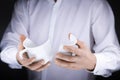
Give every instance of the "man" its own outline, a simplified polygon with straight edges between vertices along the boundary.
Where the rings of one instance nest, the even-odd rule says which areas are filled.
[[[29,76],[31,80],[93,80],[94,78],[93,74],[96,75],[100,75],[106,77],[111,76],[112,72],[118,70],[120,66],[119,65],[120,61],[119,58],[120,54],[119,45],[116,35],[114,27],[114,17],[111,9],[108,3],[104,0],[52,0],[19,0],[16,4],[13,16],[8,28],[7,29],[2,40],[1,45],[2,49],[1,56],[1,60],[9,64],[11,68],[17,68],[21,70],[22,66],[28,68],[29,70],[33,70],[34,71],[29,71]],[[21,59],[19,56],[19,52],[23,50],[24,49],[23,44],[23,42],[27,36],[29,38],[38,45],[41,45],[49,39],[51,39],[52,43],[51,41],[53,51],[50,55],[55,55],[52,61],[49,62],[45,64],[44,65],[45,61],[41,60],[36,62],[34,57],[30,58],[27,56],[27,52],[23,57],[25,58]],[[63,54],[59,51],[59,46],[63,43],[67,41],[67,38],[69,33],[73,33],[78,38],[77,43],[78,48],[72,47],[74,46],[69,46],[65,45],[64,48],[68,52],[76,54],[76,56],[72,56]],[[43,53],[38,53],[41,54],[45,54]]]

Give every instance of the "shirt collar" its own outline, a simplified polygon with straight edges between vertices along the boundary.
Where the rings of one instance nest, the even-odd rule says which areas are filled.
[[[49,3],[54,4],[60,4],[62,0],[58,0],[56,3],[54,0],[48,0]]]
[[[47,0],[50,2],[48,3],[55,4],[55,1],[53,0]]]

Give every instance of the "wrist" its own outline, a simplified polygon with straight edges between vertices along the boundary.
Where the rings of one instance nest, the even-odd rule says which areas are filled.
[[[86,69],[89,71],[93,71],[95,69],[96,63],[96,57],[93,53],[90,58],[92,58],[90,60],[90,64],[88,68]]]

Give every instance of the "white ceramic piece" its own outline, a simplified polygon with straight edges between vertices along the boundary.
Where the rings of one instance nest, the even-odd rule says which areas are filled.
[[[36,62],[37,61],[42,59],[45,60],[45,64],[52,59],[51,56],[51,44],[49,40],[41,45],[38,46],[31,41],[30,39],[26,38],[23,43],[23,46],[26,48],[24,50],[20,51],[20,58],[23,59],[23,55],[26,51],[28,54],[29,58],[34,57],[36,58]]]
[[[58,51],[64,54],[69,55],[75,56],[75,54],[73,53],[71,53],[63,49],[63,48],[66,44],[66,46],[71,46],[79,48],[78,47],[76,44],[77,42],[77,38],[72,34],[70,34],[69,37],[69,41],[66,43],[64,43],[59,46],[59,50]]]

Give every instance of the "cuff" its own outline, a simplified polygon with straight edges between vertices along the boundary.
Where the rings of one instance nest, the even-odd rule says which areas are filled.
[[[0,56],[2,61],[8,64],[10,68],[15,69],[21,69],[22,67],[18,62],[16,58],[16,55],[18,51],[16,48],[7,48],[2,51]]]
[[[108,60],[112,60],[110,58],[105,56],[106,55],[102,55],[101,53],[97,53],[93,54],[96,56],[96,65],[94,70],[90,72],[93,73],[95,75],[99,75],[104,77],[108,77],[113,73],[110,72],[108,68],[110,68],[107,66],[113,66],[108,64],[110,63],[109,62],[111,61]],[[108,69],[108,70],[107,71],[107,69]]]

